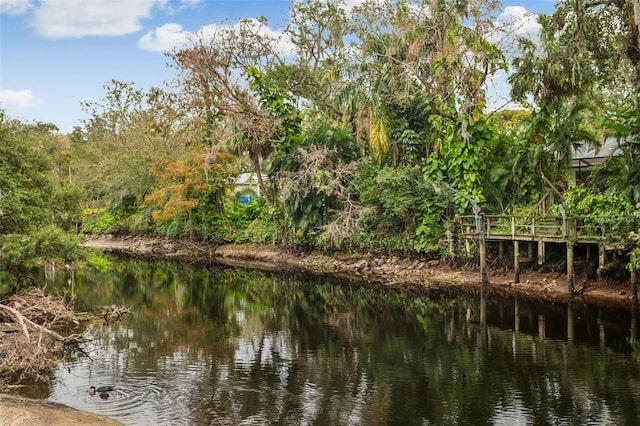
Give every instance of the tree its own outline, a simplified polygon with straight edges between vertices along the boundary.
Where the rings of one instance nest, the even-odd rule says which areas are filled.
[[[51,166],[46,156],[30,147],[29,140],[15,134],[16,122],[10,122],[3,111],[0,112],[0,173],[0,234],[22,233],[29,232],[33,229],[45,226],[52,223],[52,218],[50,201],[54,186],[50,176]]]
[[[397,144],[398,138],[393,143],[389,142],[390,130],[400,123],[394,116],[394,110],[411,111],[418,117],[425,117],[421,128],[412,126],[394,129],[395,135],[407,135],[404,130],[424,137],[424,157],[433,165],[426,170],[429,175],[437,170],[448,170],[443,174],[428,176],[432,180],[441,179],[455,169],[451,183],[477,198],[480,188],[476,165],[480,167],[483,136],[478,132],[478,142],[472,132],[480,128],[476,125],[482,118],[485,99],[483,86],[489,76],[505,66],[504,58],[499,50],[487,40],[489,28],[489,11],[496,5],[492,2],[457,2],[434,1],[369,2],[356,9],[354,16],[354,33],[361,42],[361,62],[364,76],[360,84],[364,91],[362,109],[370,145],[378,160],[395,144],[394,163],[402,150]],[[469,153],[463,163],[447,164],[450,159],[458,161],[456,155]],[[447,158],[440,152],[444,150],[459,153]]]
[[[166,222],[174,219],[179,216],[186,216],[187,220],[189,236],[193,239],[193,228],[192,213],[198,206],[201,200],[206,197],[212,197],[217,198],[219,203],[224,196],[228,186],[229,179],[234,177],[234,157],[224,153],[219,153],[213,162],[207,162],[208,153],[201,153],[190,156],[185,160],[181,159],[170,163],[160,169],[156,169],[152,172],[157,176],[158,184],[155,190],[144,199],[145,204],[154,206],[153,219],[158,222]],[[211,214],[218,213],[223,209],[220,205],[217,212],[208,212]]]
[[[262,171],[263,163],[271,150],[272,136],[278,132],[278,122],[261,108],[259,101],[253,94],[247,80],[248,68],[267,68],[271,63],[280,61],[277,50],[278,40],[267,32],[265,19],[245,19],[232,26],[219,26],[209,33],[204,30],[192,38],[187,46],[168,54],[178,72],[175,83],[181,88],[185,103],[198,119],[206,142],[214,147],[212,151],[216,152],[225,140],[230,139],[234,142],[235,147],[247,154],[256,173],[261,192],[265,197],[265,201],[270,204],[269,196],[262,179]]]
[[[69,219],[74,225],[79,213],[79,198],[76,196],[60,197],[64,190],[55,178],[49,158],[34,146],[41,137],[49,135],[55,126],[38,123],[32,126],[10,119],[0,109],[0,270],[23,271],[25,265],[30,265],[39,260],[63,260],[77,256],[78,239],[62,230],[60,226],[70,225],[64,221]]]
[[[104,99],[83,103],[83,109],[90,117],[84,121],[82,137],[75,131],[73,178],[91,197],[104,199],[112,209],[132,212],[139,207],[155,185],[155,177],[152,171],[182,157],[199,144],[188,120],[178,110],[174,97],[159,88],[152,88],[147,91],[135,88],[134,83],[112,80],[104,86],[106,94]]]
[[[357,166],[358,151],[353,136],[347,128],[336,128],[326,125],[319,125],[308,130],[298,148],[293,152],[288,164],[280,174],[280,194],[284,202],[287,218],[292,229],[300,238],[306,235],[309,240],[314,237],[316,242],[324,242],[334,247],[339,246],[355,232],[365,211],[359,202],[354,179]]]
[[[285,62],[274,64],[266,71],[274,86],[280,87],[282,92],[290,93],[296,103],[305,106],[305,115],[312,119],[335,125],[345,124],[343,103],[340,97],[340,91],[346,84],[346,73],[350,55],[347,43],[349,32],[345,1],[305,0],[292,2],[290,13],[291,18],[284,30],[284,34],[292,45],[295,54]]]

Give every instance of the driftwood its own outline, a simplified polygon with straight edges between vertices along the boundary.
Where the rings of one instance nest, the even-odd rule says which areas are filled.
[[[7,311],[13,315],[17,320],[23,333],[27,340],[27,342],[31,340],[29,332],[25,324],[25,318],[16,310],[8,306],[0,305],[0,309]]]
[[[62,298],[46,295],[39,289],[32,289],[25,293],[13,295],[0,303],[0,383],[14,381],[32,381],[45,380],[45,373],[51,370],[55,364],[63,357],[66,349],[87,341],[82,335],[71,333],[80,325],[80,321],[71,308]]]
[[[119,321],[123,318],[122,317],[130,313],[130,308],[125,306],[110,305],[108,306],[102,306],[100,312],[98,316],[104,319],[106,324],[108,324]]]
[[[70,350],[88,355],[84,351],[82,346],[87,340],[82,333],[75,333],[81,322],[80,318],[63,298],[45,294],[41,289],[32,289],[25,293],[12,295],[0,303],[0,384],[24,381],[47,381],[47,374]],[[102,307],[99,316],[109,323],[117,321],[130,312],[130,308],[114,305]]]

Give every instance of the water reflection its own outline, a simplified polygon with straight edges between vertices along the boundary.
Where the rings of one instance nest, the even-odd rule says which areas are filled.
[[[59,366],[48,398],[52,400],[109,416],[128,424],[398,424],[633,424],[640,415],[640,369],[627,340],[635,325],[635,313],[576,304],[547,304],[515,298],[505,299],[492,294],[436,293],[423,297],[316,278],[285,276],[236,269],[204,270],[176,263],[116,260],[109,271],[84,270],[75,277],[76,307],[89,311],[101,305],[122,304],[132,306],[132,314],[125,321],[107,326],[99,323],[91,325],[90,359],[79,357]],[[114,385],[117,389],[107,401],[88,394],[90,385]]]

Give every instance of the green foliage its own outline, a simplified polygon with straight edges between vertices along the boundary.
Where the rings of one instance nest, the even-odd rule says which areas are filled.
[[[640,112],[636,79],[625,80],[630,71],[640,72],[640,60],[629,53],[637,51],[638,34],[626,33],[629,14],[617,1],[599,6],[580,0],[559,2],[554,16],[540,16],[540,43],[521,39],[511,78],[513,98],[529,109],[499,112],[490,120],[485,114],[487,77],[506,67],[504,54],[487,40],[485,31],[496,2],[365,2],[347,13],[334,2],[313,1],[292,3],[291,23],[284,29],[298,52],[295,58],[278,57],[273,39],[258,32],[266,20],[240,22],[241,31],[221,30],[213,43],[195,38],[190,45],[171,54],[185,98],[179,100],[161,89],[139,90],[132,83],[113,80],[105,85],[105,99],[82,105],[89,118],[69,136],[57,135],[55,126],[41,122],[30,125],[0,119],[0,233],[6,240],[6,259],[48,256],[69,251],[53,226],[72,231],[81,219],[81,200],[90,200],[95,208],[82,217],[82,233],[150,232],[173,237],[189,236],[223,242],[281,242],[329,247],[433,251],[457,214],[469,214],[475,202],[488,212],[519,212],[527,210],[547,192],[541,176],[566,189],[573,146],[611,133],[621,141],[619,152],[591,175],[595,191],[573,187],[566,196],[572,215],[580,216],[586,229],[624,233],[634,226],[637,214],[630,203],[640,201]],[[258,175],[269,174],[269,188],[260,182],[263,199],[241,206],[227,192],[235,173],[235,159],[220,148],[226,143],[240,156],[247,156]],[[50,246],[35,237],[44,228],[55,234]],[[604,109],[613,112],[603,121]]]
[[[0,242],[1,252],[0,263],[9,269],[20,268],[20,265],[34,265],[43,260],[54,261],[65,261],[80,258],[81,256],[79,245],[82,239],[79,235],[68,233],[57,227],[51,225],[35,231],[28,235],[22,234],[8,234],[0,235]]]
[[[281,222],[283,218],[283,213],[273,208],[265,208],[256,219],[249,223],[244,231],[245,237],[249,242],[265,244],[268,243],[278,243],[283,241]]]
[[[75,231],[82,218],[82,201],[84,194],[80,187],[72,183],[64,183],[56,187],[52,199],[51,206],[53,210],[55,223],[62,228],[68,231]]]
[[[443,234],[441,219],[447,202],[442,196],[435,193],[433,184],[425,179],[419,166],[384,167],[379,169],[374,163],[361,162],[358,173],[358,187],[361,191],[360,196],[363,206],[371,209],[370,213],[366,215],[361,224],[361,231],[354,236],[353,246],[365,249],[407,250],[411,248],[417,251],[431,251]]]
[[[631,215],[636,209],[628,200],[621,196],[613,194],[609,194],[598,192],[593,192],[583,185],[572,186],[566,194],[566,200],[570,215],[577,216],[608,216],[614,214]]]
[[[614,134],[618,142],[618,148],[615,154],[607,159],[604,163],[593,168],[591,180],[595,188],[601,191],[610,191],[622,195],[635,203],[640,202],[640,111],[637,106],[640,101],[637,97],[631,97],[605,121],[606,128]]]
[[[50,142],[47,138],[54,127],[41,124],[30,127],[16,121],[9,121],[0,109],[0,269],[4,269],[13,274],[24,274],[27,269],[43,261],[64,261],[78,257],[80,239],[77,235],[66,232],[73,229],[80,215],[80,192],[70,184],[58,184],[50,162],[53,155],[37,145],[38,138]]]
[[[52,219],[51,195],[54,191],[54,186],[50,178],[51,165],[45,156],[31,148],[29,141],[15,136],[8,124],[4,122],[4,117],[0,113],[0,234],[28,232],[32,229],[47,225]]]
[[[351,178],[355,163],[360,153],[350,129],[321,124],[308,129],[294,152],[280,166],[287,171],[283,179],[288,190],[283,202],[290,233],[301,237],[307,235],[309,243],[316,243],[321,235],[323,226],[333,221],[343,210],[344,200],[356,196],[350,192],[355,190]],[[334,237],[328,237],[327,241],[337,241]],[[350,232],[337,225],[341,231]]]
[[[114,211],[109,209],[104,208],[97,210],[90,210],[86,211],[81,224],[80,231],[87,234],[103,234],[116,233],[121,230],[118,224],[120,223],[120,219],[116,216]]]
[[[584,186],[573,186],[567,193],[566,200],[570,216],[579,218],[583,233],[585,232],[606,237],[621,236],[625,238],[640,225],[640,215],[637,208],[621,195],[598,192],[592,192]]]
[[[192,236],[193,227],[188,214],[177,214],[170,219],[156,222],[154,226],[154,231],[161,235],[174,238],[184,238]]]
[[[260,198],[252,200],[248,205],[239,204],[234,198],[230,198],[224,205],[224,211],[220,213],[214,213],[209,210],[209,202],[203,200],[194,213],[193,217],[196,235],[204,239],[224,243],[269,243],[281,241],[279,223],[282,219],[282,213],[275,208],[266,206],[264,199]]]
[[[469,199],[481,204],[485,199],[483,192],[482,178],[486,169],[488,154],[488,147],[491,146],[496,133],[495,129],[478,113],[469,117],[461,118],[458,123],[448,122],[444,129],[445,135],[440,144],[439,152],[430,156],[424,169],[426,179],[435,183],[444,182],[456,188],[460,192],[452,194],[458,205],[461,213],[468,211],[471,207]]]

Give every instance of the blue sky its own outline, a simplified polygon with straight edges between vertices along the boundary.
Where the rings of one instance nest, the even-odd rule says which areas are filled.
[[[273,32],[282,29],[288,16],[290,0],[0,0],[0,106],[10,117],[29,122],[39,121],[56,124],[62,133],[68,133],[85,118],[80,105],[82,101],[97,101],[105,96],[103,85],[113,79],[134,82],[137,88],[164,87],[164,82],[173,78],[174,71],[166,67],[167,59],[162,52],[180,44],[186,34],[195,33],[204,26],[232,24],[243,18],[266,17]],[[523,12],[552,13],[554,0],[522,1],[503,1],[504,13],[496,19],[518,21],[522,32],[535,32],[535,21],[524,16]],[[505,78],[497,78],[494,83],[502,86]],[[346,0],[347,4],[355,4],[361,0]]]

